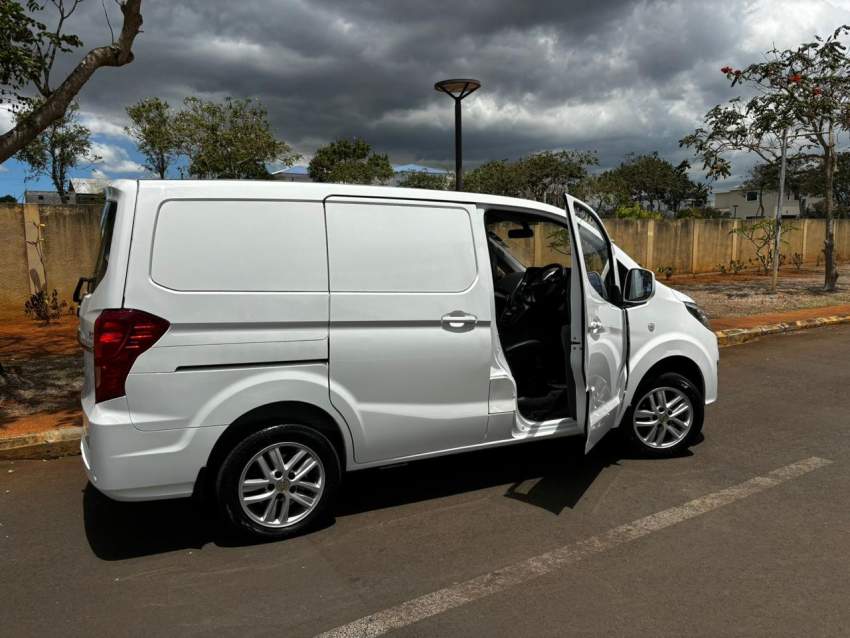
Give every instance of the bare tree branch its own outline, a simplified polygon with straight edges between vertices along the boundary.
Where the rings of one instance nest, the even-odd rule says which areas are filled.
[[[43,103],[30,116],[0,137],[0,162],[4,161],[31,142],[38,134],[63,115],[68,106],[97,69],[105,66],[118,67],[131,63],[134,59],[132,47],[135,38],[141,30],[143,20],[140,12],[141,0],[126,0],[119,5],[123,15],[123,23],[121,32],[117,41],[91,50],[73,70],[55,91],[49,91]],[[60,23],[71,14],[62,9],[60,13]],[[79,0],[75,0],[71,12],[78,6]]]

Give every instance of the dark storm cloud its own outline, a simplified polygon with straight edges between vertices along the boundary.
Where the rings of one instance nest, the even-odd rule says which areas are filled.
[[[718,67],[746,52],[754,2],[678,2],[615,0],[534,1],[392,0],[305,1],[221,0],[170,2],[143,2],[144,31],[136,41],[136,62],[123,69],[99,71],[81,98],[83,109],[120,123],[125,106],[146,95],[159,95],[177,104],[185,95],[255,97],[264,102],[277,132],[301,151],[311,153],[317,145],[340,136],[362,136],[397,161],[451,162],[451,103],[432,89],[433,82],[446,76],[481,78],[485,86],[465,103],[465,150],[470,162],[512,157],[547,148],[573,147],[599,150],[604,165],[618,162],[626,152],[659,150],[672,158],[684,156],[676,143],[709,107],[731,96]],[[100,2],[86,1],[72,25],[90,47],[109,37]]]

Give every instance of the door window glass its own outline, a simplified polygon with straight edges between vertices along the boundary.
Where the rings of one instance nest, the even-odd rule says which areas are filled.
[[[603,298],[610,301],[611,293],[614,283],[612,263],[613,263],[605,232],[594,216],[587,209],[576,201],[574,208],[578,220],[579,236],[586,272],[587,281],[592,289]]]
[[[91,289],[93,290],[105,276],[108,266],[117,211],[117,203],[114,201],[107,201],[102,211],[100,226],[100,234],[99,247]]]
[[[569,232],[566,227],[546,219],[528,219],[521,222],[512,220],[488,223],[487,230],[492,240],[511,257],[520,263],[523,268],[534,267],[542,267],[552,264],[558,264],[568,268],[571,266],[571,248]]]

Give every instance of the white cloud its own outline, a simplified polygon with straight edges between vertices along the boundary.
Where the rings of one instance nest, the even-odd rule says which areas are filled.
[[[98,158],[95,163],[100,171],[107,173],[143,173],[147,171],[143,166],[130,158],[126,150],[118,146],[99,142],[92,142],[92,151]]]
[[[124,130],[123,124],[112,121],[99,114],[88,112],[80,112],[80,123],[87,127],[92,133],[115,138],[131,139]]]

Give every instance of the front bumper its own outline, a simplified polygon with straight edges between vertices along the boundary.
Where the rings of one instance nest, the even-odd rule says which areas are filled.
[[[199,472],[206,463],[214,444],[226,426],[216,426],[153,431],[140,431],[131,422],[125,396],[96,404],[90,399],[82,400],[84,433],[81,443],[82,460],[88,477],[93,486],[110,498],[123,501],[138,501],[185,497],[191,495]]]

